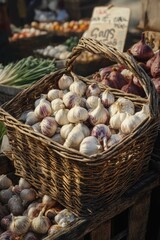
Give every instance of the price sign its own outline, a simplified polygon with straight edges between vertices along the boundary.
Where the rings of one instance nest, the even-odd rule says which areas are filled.
[[[84,34],[84,37],[87,37],[96,39],[104,42],[104,43],[116,48],[117,49],[123,52],[127,32],[130,15],[130,9],[128,8],[117,7],[107,6],[109,7],[105,6],[103,7],[96,7],[94,8],[89,28],[88,29]]]

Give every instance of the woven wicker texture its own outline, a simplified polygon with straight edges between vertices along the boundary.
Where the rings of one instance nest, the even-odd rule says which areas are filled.
[[[141,67],[138,66],[134,60],[130,56],[120,52],[95,40],[82,38],[74,49],[67,63],[67,68],[55,72],[46,76],[30,87],[24,90],[11,100],[0,108],[0,118],[6,125],[10,142],[12,146],[12,153],[6,153],[9,158],[13,160],[17,175],[24,177],[36,188],[58,200],[61,204],[72,211],[79,216],[83,216],[87,217],[104,209],[107,205],[120,196],[136,182],[148,169],[148,165],[158,129],[158,98],[155,89],[148,76]],[[66,148],[39,133],[34,132],[30,126],[23,124],[17,120],[21,114],[25,111],[33,108],[34,102],[39,97],[41,93],[46,93],[52,88],[57,88],[57,82],[63,73],[69,74],[73,66],[74,61],[83,50],[88,50],[96,54],[100,54],[114,62],[122,63],[139,78],[146,94],[146,98],[142,98],[131,94],[126,94],[119,90],[109,88],[117,98],[121,96],[132,100],[137,107],[142,107],[142,104],[148,103],[150,108],[150,114],[145,122],[137,127],[130,135],[125,137],[122,142],[102,153],[89,157],[75,150]],[[82,77],[78,77],[89,85],[93,81]],[[104,85],[100,85],[101,89],[105,89]]]

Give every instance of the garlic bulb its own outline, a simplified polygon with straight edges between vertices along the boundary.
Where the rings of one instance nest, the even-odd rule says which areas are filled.
[[[90,135],[90,129],[83,123],[77,123],[79,124],[75,125],[74,129],[78,130],[76,131],[81,131],[84,135],[86,137]]]
[[[64,140],[59,133],[55,134],[54,134],[51,139],[54,141],[59,143],[63,145],[64,144]]]
[[[37,196],[37,195],[36,191],[32,188],[28,188],[30,189],[24,189],[20,192],[20,196],[22,200],[29,202],[35,200]]]
[[[118,112],[119,107],[117,106],[119,105],[120,107],[120,112],[128,113],[132,115],[135,113],[135,108],[134,104],[131,100],[123,98],[124,97],[121,97],[109,107],[109,112],[111,117]],[[116,103],[120,103],[118,104]]]
[[[98,101],[98,105],[94,110],[89,112],[89,117],[90,123],[94,126],[98,124],[102,124],[101,123],[103,124],[108,122],[109,120],[109,114],[107,109],[105,108],[104,107],[102,103],[101,104],[101,100],[99,97]]]
[[[13,216],[12,218],[13,218],[11,223],[10,226],[10,230],[14,233],[18,235],[20,235],[25,234],[28,230],[30,226],[30,221],[28,217],[26,216],[16,216],[18,217]]]
[[[79,146],[82,141],[85,137],[85,136],[82,131],[81,132],[78,128],[74,127],[70,133],[69,133],[67,138],[64,144],[64,146],[70,148],[70,147],[73,148],[78,149]]]
[[[48,217],[44,216],[43,215],[44,210],[42,208],[42,210],[37,217],[32,220],[31,227],[34,232],[41,234],[46,234],[51,225],[51,223]]]
[[[39,119],[36,115],[34,111],[31,111],[27,113],[25,124],[32,125],[38,122],[39,120]]]
[[[41,133],[41,129],[40,124],[42,122],[38,122],[36,123],[31,126],[35,132],[37,132]]]
[[[35,108],[39,105],[39,103],[45,100],[46,100],[47,96],[46,94],[41,94],[40,98],[37,99],[34,104]]]
[[[74,123],[78,123],[82,121],[86,121],[87,120],[89,116],[88,111],[84,108],[77,105],[75,106],[71,109],[69,111],[67,117],[69,122]]]
[[[107,89],[102,93],[101,98],[102,102],[105,107],[109,107],[111,105],[115,102],[115,98],[112,92],[111,92]]]
[[[121,125],[122,123],[125,119],[127,115],[127,113],[125,112],[121,112],[121,108],[119,103],[117,103],[118,110],[117,113],[110,118],[110,122],[109,123],[111,128],[118,130],[121,129]]]
[[[121,125],[121,129],[122,133],[126,134],[130,134],[141,122],[141,120],[136,114],[132,115],[131,115],[127,113],[127,115],[125,119],[122,123]]]
[[[91,133],[92,136],[96,137],[103,146],[104,149],[107,145],[107,142],[108,140],[111,136],[111,132],[109,128],[109,127],[104,124],[99,124],[95,126],[94,126]]]
[[[142,110],[134,114],[137,116],[141,119],[141,122],[148,118],[149,116],[149,105],[147,104],[143,104]]]
[[[63,125],[60,130],[60,134],[63,139],[66,139],[68,135],[74,127],[74,124],[70,123],[69,124]]]
[[[57,122],[56,122],[54,117],[45,117],[41,122],[40,124],[41,128],[41,133],[46,136],[51,137],[55,134],[57,127]]]
[[[99,84],[93,83],[90,85],[89,85],[86,91],[86,95],[87,97],[92,96],[98,96],[101,92],[101,90],[99,86],[97,85]]]
[[[51,105],[52,109],[54,112],[60,110],[60,109],[64,109],[65,107],[65,106],[62,99],[58,98],[53,100],[52,99]]]
[[[63,91],[58,89],[53,89],[49,90],[49,91],[47,95],[47,97],[49,101],[53,101],[53,100],[58,98],[62,99],[63,97]]]
[[[8,208],[13,215],[15,216],[20,215],[24,212],[24,208],[23,207],[21,198],[17,195],[14,195],[9,199],[8,204]]]
[[[82,97],[84,95],[87,88],[87,86],[83,81],[79,80],[77,76],[72,72],[73,73],[71,73],[74,79],[74,82],[70,85],[69,89],[70,91],[75,93],[79,96]]]
[[[84,138],[81,143],[80,146],[79,150],[82,154],[89,155],[89,156],[95,154],[100,153],[98,152],[102,152],[102,147],[99,142],[97,138],[93,136],[89,136],[85,138]]]
[[[27,189],[31,188],[31,184],[26,180],[24,178],[20,178],[18,184],[21,189]]]
[[[41,119],[51,115],[52,114],[52,110],[51,105],[49,101],[45,100],[44,102],[42,101],[40,101],[40,102],[37,107],[36,107],[34,111],[37,118]]]
[[[12,186],[11,185],[8,189],[4,189],[0,191],[0,201],[3,203],[8,203],[9,199],[11,198],[13,194],[12,190]]]
[[[66,107],[70,109],[74,107],[75,105],[80,103],[81,102],[81,98],[75,93],[71,92],[67,92],[63,97],[63,101]]]
[[[12,182],[6,175],[2,174],[1,176],[0,174],[0,189],[3,189],[1,190],[5,189],[10,188],[8,187],[12,186]]]
[[[61,126],[69,123],[68,116],[67,118],[69,110],[67,109],[61,109],[57,111],[55,115],[55,119],[58,124],[61,125]]]
[[[86,101],[86,105],[87,109],[95,109],[98,105],[98,99],[100,99],[96,96],[89,96]]]
[[[60,79],[59,78],[58,85],[59,89],[63,90],[68,89],[71,84],[73,83],[73,79],[69,76],[65,74],[64,73]]]
[[[122,140],[122,135],[120,134],[112,134],[110,138],[107,143],[107,147],[104,149],[106,150],[112,146],[112,145],[116,144]]]

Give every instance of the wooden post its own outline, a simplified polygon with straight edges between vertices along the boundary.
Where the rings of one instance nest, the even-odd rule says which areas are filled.
[[[90,239],[93,240],[110,240],[111,238],[111,220],[108,221],[102,224],[90,233]]]

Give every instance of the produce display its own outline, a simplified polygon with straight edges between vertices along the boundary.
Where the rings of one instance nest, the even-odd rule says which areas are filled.
[[[66,22],[60,22],[56,21],[47,23],[48,22],[33,22],[31,23],[31,27],[42,30],[49,31],[64,32],[62,33],[73,32],[77,32],[77,33],[86,31],[88,29],[90,21],[85,19],[81,19],[83,20],[74,21],[74,20]]]
[[[14,33],[13,34],[10,38],[10,40],[11,42],[16,41],[20,39],[22,39],[34,37],[44,35],[48,32],[40,30],[39,29],[31,28],[23,28],[20,32]]]
[[[20,60],[15,63],[9,63],[8,65],[4,66],[0,65],[0,84],[4,85],[20,87],[21,88],[25,88],[47,74],[56,70],[56,65],[54,60],[48,60],[41,58],[37,58],[30,56],[31,57],[24,58]]]
[[[78,43],[78,39],[75,35],[74,37],[71,37],[64,42],[64,44],[60,44],[56,46],[54,46],[48,45],[47,47],[40,49],[35,50],[34,52],[39,54],[45,57],[49,57],[57,59],[63,60],[67,59],[71,52],[73,47],[77,45]]]
[[[24,178],[20,178],[18,184],[14,184],[10,178],[3,174],[4,175],[0,175],[0,240],[8,239],[21,240],[21,239],[26,240],[32,239],[33,240],[39,240],[43,239],[47,236],[53,235],[70,224],[71,223],[76,220],[76,216],[73,213],[66,209],[57,202],[47,195],[43,195],[35,190]]]
[[[119,142],[127,135],[131,133],[141,123],[149,117],[149,106],[144,103],[142,108],[137,108],[132,101],[123,97],[116,98],[113,93],[108,90],[102,90],[99,85],[95,82],[88,85],[77,77],[73,72],[69,75],[63,74],[59,80],[58,79],[57,89],[50,89],[47,94],[41,94],[34,104],[34,108],[24,112],[20,117],[19,120],[31,126],[33,130],[46,136],[57,142],[65,147],[75,149],[88,156],[105,151]]]

